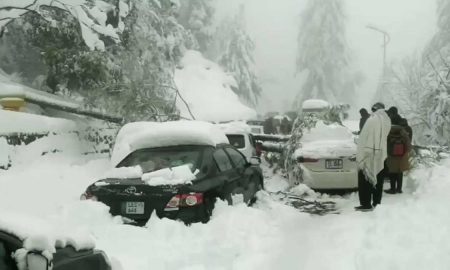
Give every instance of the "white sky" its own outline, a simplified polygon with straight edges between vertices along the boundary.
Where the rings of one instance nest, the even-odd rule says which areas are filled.
[[[345,0],[348,23],[347,33],[349,46],[354,51],[354,65],[356,69],[361,71],[365,77],[365,82],[358,91],[361,106],[366,106],[371,102],[382,67],[382,35],[366,28],[366,24],[372,24],[389,32],[391,36],[391,42],[388,48],[388,61],[401,58],[421,51],[435,32],[436,18],[435,12],[436,8],[434,0]],[[300,86],[301,79],[295,77],[295,61],[297,53],[297,38],[301,11],[307,0],[218,0],[218,16],[231,12],[241,2],[246,3],[247,29],[256,44],[255,58],[259,77],[264,89],[264,95],[261,104],[261,111],[284,111],[289,109]]]

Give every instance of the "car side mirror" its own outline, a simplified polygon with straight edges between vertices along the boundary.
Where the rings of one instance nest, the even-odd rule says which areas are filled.
[[[30,252],[31,253],[28,253],[26,258],[27,260],[28,270],[50,270],[51,268],[51,264],[49,260],[44,256],[42,254]]]
[[[261,158],[259,157],[253,156],[255,157],[251,157],[249,160],[249,163],[252,165],[260,165],[261,163]]]

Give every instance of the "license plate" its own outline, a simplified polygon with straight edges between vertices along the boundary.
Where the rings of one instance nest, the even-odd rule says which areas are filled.
[[[125,202],[125,213],[128,214],[144,214],[145,203],[143,202]]]
[[[326,160],[325,167],[327,169],[343,169],[343,160],[341,159],[328,159],[330,160]]]

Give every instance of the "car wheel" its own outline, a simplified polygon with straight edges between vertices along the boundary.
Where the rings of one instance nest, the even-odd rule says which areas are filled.
[[[202,218],[202,223],[207,223],[210,219],[212,215],[214,207],[217,200],[215,197],[207,197],[205,198],[204,207],[204,215]]]
[[[263,185],[262,180],[258,177],[254,176],[256,177],[253,177],[249,184],[248,193],[249,199],[246,203],[250,206],[254,204],[257,200],[257,195],[256,197],[257,192],[263,189]]]

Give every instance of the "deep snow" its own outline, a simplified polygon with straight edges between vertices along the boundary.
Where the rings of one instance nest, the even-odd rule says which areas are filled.
[[[382,203],[374,212],[364,213],[352,211],[357,202],[357,194],[352,194],[342,197],[330,197],[310,193],[308,199],[325,198],[336,201],[340,215],[312,216],[278,202],[266,193],[261,193],[257,203],[253,208],[243,205],[229,206],[224,203],[218,203],[211,221],[207,224],[195,224],[189,227],[175,221],[152,218],[146,228],[123,225],[120,218],[109,216],[107,207],[100,203],[87,201],[79,201],[79,197],[86,187],[105,173],[109,168],[109,159],[103,156],[83,156],[74,151],[32,157],[25,163],[17,163],[8,171],[0,171],[0,222],[6,218],[6,211],[41,218],[62,228],[73,228],[91,234],[95,238],[97,247],[106,251],[109,256],[119,260],[125,270],[162,269],[356,269],[447,269],[450,264],[450,233],[448,207],[450,200],[450,160],[445,161],[431,169],[420,168],[414,171],[406,182],[405,193],[401,195],[385,195]],[[273,176],[266,168],[266,188],[273,192],[287,189],[287,182],[278,175]],[[298,187],[297,192],[303,193],[304,189]]]

